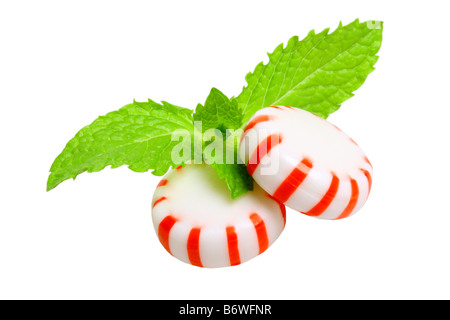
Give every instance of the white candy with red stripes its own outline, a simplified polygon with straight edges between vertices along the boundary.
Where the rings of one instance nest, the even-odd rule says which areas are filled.
[[[154,194],[152,204],[152,218],[155,229],[160,241],[166,250],[181,261],[200,267],[223,267],[237,265],[255,257],[266,250],[278,237],[284,229],[286,214],[284,205],[273,199],[256,184],[254,190],[232,200],[228,189],[224,181],[219,178],[213,168],[205,164],[189,164],[170,171],[160,182]]]
[[[360,147],[342,131],[328,121],[301,109],[283,106],[275,106],[259,110],[249,121],[242,136],[239,151],[241,159],[247,164],[247,170],[262,188],[280,202],[291,208],[311,216],[326,219],[339,219],[347,217],[358,211],[366,201],[370,191],[372,180],[372,166]]]

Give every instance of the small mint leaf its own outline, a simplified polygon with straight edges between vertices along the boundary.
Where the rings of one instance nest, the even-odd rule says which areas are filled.
[[[218,129],[225,133],[226,129],[238,129],[242,124],[242,120],[243,114],[236,101],[228,99],[228,97],[219,90],[215,88],[212,88],[205,102],[204,106],[200,104],[197,105],[194,115],[194,121],[202,121],[202,130],[203,132],[209,129]]]
[[[230,190],[230,195],[234,199],[245,193],[253,188],[253,179],[248,173],[245,165],[237,162],[237,140],[242,124],[243,113],[234,99],[230,99],[224,94],[216,88],[212,88],[210,93],[207,98],[204,105],[198,105],[193,116],[195,121],[201,121],[203,134],[206,130],[215,129],[220,131],[213,134],[214,142],[210,141],[204,141],[203,148],[203,159],[214,168],[220,178],[225,180],[227,185]],[[211,147],[214,143],[213,149],[217,147],[216,152],[222,151],[220,155],[212,155],[205,151]],[[232,155],[233,161],[227,161],[227,151]]]

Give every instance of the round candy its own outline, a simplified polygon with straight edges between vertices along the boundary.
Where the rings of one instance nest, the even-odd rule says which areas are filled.
[[[248,192],[233,200],[225,181],[220,179],[213,168],[205,164],[189,164],[184,167],[179,167],[170,171],[160,182],[154,194],[152,204],[152,217],[155,230],[163,247],[175,257],[184,262],[201,267],[223,267],[237,265],[253,258],[266,250],[278,237],[284,228],[285,222],[285,207],[270,196],[256,185],[253,191]]]
[[[279,201],[289,207],[310,216],[326,219],[339,219],[347,217],[358,211],[366,201],[370,191],[372,179],[372,166],[360,147],[347,135],[331,123],[311,113],[301,109],[283,106],[275,106],[259,110],[249,121],[242,136],[239,151],[241,159],[246,162],[248,172],[261,187]]]

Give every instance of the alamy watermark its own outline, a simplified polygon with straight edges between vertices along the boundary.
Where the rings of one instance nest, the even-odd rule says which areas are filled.
[[[267,138],[275,133],[267,130],[253,130],[250,132],[245,132],[241,128],[221,130],[217,129],[209,129],[202,131],[202,121],[194,121],[194,132],[181,129],[174,131],[171,136],[171,141],[176,143],[173,147],[171,153],[171,159],[174,164],[190,163],[195,164],[199,164],[205,162],[209,164],[236,164],[257,165],[262,175],[269,175],[278,172],[279,161],[278,152],[273,152],[271,142]],[[270,151],[271,153],[270,157],[266,157]]]

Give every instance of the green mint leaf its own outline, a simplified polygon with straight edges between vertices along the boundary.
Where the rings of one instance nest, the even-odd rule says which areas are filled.
[[[211,137],[212,142],[206,144],[204,148],[203,157],[206,162],[214,168],[221,179],[224,179],[230,191],[231,198],[235,199],[250,190],[253,190],[253,178],[248,174],[246,166],[239,161],[237,150],[240,137],[242,133],[242,129],[228,131],[228,136],[222,134],[220,130],[216,132],[214,139]],[[208,149],[212,146],[215,152],[209,152]]]
[[[313,30],[300,42],[296,36],[290,39],[284,49],[282,43],[269,55],[269,62],[265,65],[261,62],[252,73],[247,74],[246,79],[248,84],[236,99],[244,114],[244,122],[248,121],[255,112],[262,108],[273,105],[285,105],[304,109],[324,118],[339,108],[342,102],[353,96],[353,92],[362,85],[369,73],[371,73],[378,58],[376,54],[381,46],[382,34],[382,21],[369,21],[361,23],[357,20],[345,26],[341,24],[333,33],[329,34],[327,29],[317,34]]]
[[[218,129],[225,133],[226,129],[238,129],[242,124],[242,120],[243,114],[235,100],[231,100],[219,90],[215,88],[212,88],[209,95],[206,100],[204,106],[200,104],[197,105],[194,115],[194,121],[202,121],[202,128],[203,132],[209,129]]]
[[[163,175],[170,167],[175,165],[171,159],[172,148],[180,141],[172,141],[171,135],[176,129],[183,130],[189,133],[193,132],[192,110],[179,107],[166,102],[159,104],[151,100],[147,102],[134,102],[104,116],[100,117],[91,124],[80,130],[55,160],[50,170],[51,174],[48,179],[47,186],[48,192],[66,179],[74,178],[82,172],[98,172],[110,164],[112,169],[126,164],[132,171],[143,172],[153,169],[153,175]]]
[[[234,199],[248,191],[253,189],[253,179],[248,173],[245,165],[237,162],[237,150],[239,138],[241,134],[241,130],[243,114],[236,101],[230,99],[218,89],[212,88],[210,93],[204,105],[198,104],[193,116],[195,121],[201,121],[203,136],[203,159],[215,169],[219,177],[225,180],[227,185],[230,190],[231,197]],[[210,129],[217,129],[212,131]]]

